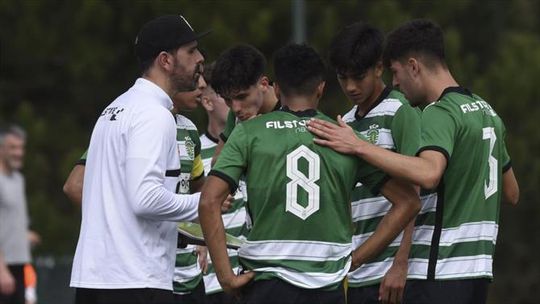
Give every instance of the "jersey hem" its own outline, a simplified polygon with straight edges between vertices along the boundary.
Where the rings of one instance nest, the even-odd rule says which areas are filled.
[[[508,170],[512,168],[512,164],[510,160],[506,165],[503,166],[502,173],[506,173]]]
[[[220,171],[218,171],[214,169],[212,169],[208,174],[208,176],[215,176],[222,179],[223,180],[229,185],[230,191],[231,194],[236,192],[238,185],[231,177]]]
[[[70,282],[70,287],[77,288],[100,289],[127,289],[146,288],[150,288],[168,290],[173,291],[172,284],[168,283],[155,283],[145,282],[123,283],[111,283],[113,282],[106,283],[102,282],[98,283],[82,282]]]
[[[432,145],[430,146],[426,146],[422,147],[417,151],[416,156],[419,156],[421,152],[428,150],[431,150],[439,152],[445,156],[447,163],[449,162],[450,156],[447,150],[439,146],[436,146]]]

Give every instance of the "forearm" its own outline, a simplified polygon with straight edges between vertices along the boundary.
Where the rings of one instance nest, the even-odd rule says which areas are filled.
[[[383,218],[372,235],[359,247],[353,251],[353,266],[354,268],[358,267],[376,256],[393,241],[404,228],[409,221],[413,218],[416,213],[415,209],[404,206],[393,206]]]
[[[197,211],[200,197],[200,193],[190,194],[175,194],[162,188],[149,192],[139,200],[134,202],[134,210],[136,214],[142,217],[155,220],[172,221],[195,221],[198,217]]]
[[[220,202],[217,200],[208,200],[204,195],[199,206],[199,218],[204,237],[218,280],[218,281],[223,282],[227,280],[234,274],[231,266],[226,248],[225,230],[221,216]]]
[[[213,167],[215,164],[220,153],[223,148],[225,143],[220,139],[217,146],[216,147],[214,154],[211,161],[211,166]]]
[[[65,183],[63,187],[63,191],[68,198],[73,202],[80,205],[82,202],[82,192],[85,166],[78,164],[72,170]]]
[[[434,188],[438,182],[435,171],[429,162],[419,157],[413,157],[400,154],[393,152],[375,145],[365,143],[361,143],[356,151],[356,155],[362,158],[366,161],[374,166],[379,168],[392,176],[422,187],[428,189]]]
[[[405,228],[403,231],[403,234],[401,242],[397,252],[396,253],[393,263],[394,265],[407,266],[408,262],[409,255],[412,244],[412,236],[414,229],[414,225],[416,217],[414,217]]]
[[[203,175],[195,179],[190,181],[190,193],[194,193],[199,192],[202,190],[202,186],[203,186],[206,179],[206,176]]]

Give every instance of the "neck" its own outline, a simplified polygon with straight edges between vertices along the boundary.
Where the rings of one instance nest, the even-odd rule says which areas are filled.
[[[375,85],[375,87],[372,94],[371,95],[365,102],[358,104],[358,114],[362,116],[366,114],[370,109],[372,109],[375,103],[385,88],[386,87],[382,79],[379,79]]]
[[[263,103],[259,111],[260,114],[263,114],[271,112],[275,107],[278,101],[278,99],[275,94],[273,86],[269,86],[269,89],[264,93],[263,98]]]
[[[213,117],[209,116],[209,120],[207,128],[207,133],[214,138],[219,138],[219,135],[222,130],[223,130],[225,126],[225,122],[220,122],[219,119],[211,118]]]
[[[286,96],[282,95],[282,99],[281,101],[283,106],[287,106],[291,111],[302,111],[310,109],[317,109],[319,100],[318,99],[314,97],[298,96]]]
[[[437,100],[441,95],[446,88],[451,87],[460,86],[455,80],[448,69],[440,68],[438,70],[428,74],[425,81],[426,85],[426,92],[427,104]]]
[[[163,73],[160,73],[154,69],[150,69],[149,71],[142,75],[142,79],[143,78],[152,82],[158,86],[163,90],[165,91],[168,96],[172,99],[178,92],[178,91],[172,89],[170,82],[167,78]]]

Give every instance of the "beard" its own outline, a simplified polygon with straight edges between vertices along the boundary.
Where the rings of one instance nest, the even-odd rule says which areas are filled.
[[[192,73],[187,70],[182,64],[175,60],[175,68],[173,73],[170,77],[173,88],[178,92],[187,92],[195,90],[197,87],[199,79],[202,73],[202,64],[197,64],[194,69]]]

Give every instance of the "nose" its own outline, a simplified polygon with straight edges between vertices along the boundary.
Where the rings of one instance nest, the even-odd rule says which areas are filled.
[[[399,83],[396,77],[394,76],[392,79],[392,84],[394,88],[399,88]]]
[[[204,57],[201,52],[197,49],[196,52],[196,61],[198,64],[202,64],[204,61]]]
[[[347,78],[347,79],[344,80],[345,84],[344,86],[346,91],[349,93],[354,93],[354,92],[356,89],[354,82]]]
[[[231,102],[231,106],[230,107],[233,112],[235,115],[240,113],[241,109],[241,103],[236,100],[233,99]]]
[[[199,76],[198,83],[198,89],[200,90],[204,90],[207,86],[206,80],[205,82],[203,75]]]

